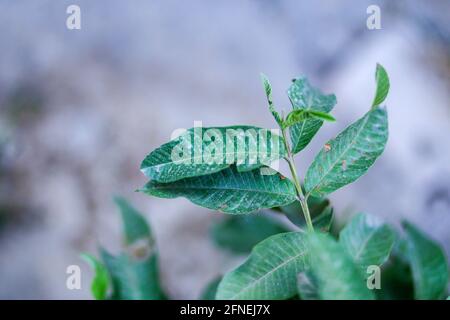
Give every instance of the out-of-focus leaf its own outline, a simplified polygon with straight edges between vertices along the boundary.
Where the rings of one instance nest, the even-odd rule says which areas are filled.
[[[315,232],[308,235],[311,267],[309,270],[314,273],[317,280],[318,296],[324,300],[370,300],[374,299],[373,293],[367,288],[366,281],[357,265],[353,261],[352,259],[340,244],[335,241],[330,235]]]
[[[312,272],[309,271],[305,271],[298,274],[297,280],[298,290],[299,297],[303,300],[320,300],[320,297],[318,291],[318,287],[317,280]]]
[[[327,142],[325,146],[317,155],[307,171],[305,179],[305,187],[306,193],[318,197],[322,197],[354,181],[364,174],[368,169],[383,152],[388,136],[388,130],[387,113],[385,109],[378,107],[371,110],[363,117],[348,127],[335,138]]]
[[[251,299],[260,300],[271,299],[278,300],[291,298],[297,294],[297,274],[305,270],[307,266],[307,258],[308,250],[306,244],[304,232],[291,232],[274,235],[255,246],[247,260],[238,268],[226,274],[219,285],[216,298],[219,299]]]
[[[191,128],[177,138],[152,151],[143,161],[141,165],[141,171],[152,180],[162,183],[168,183],[187,178],[202,176],[218,172],[236,163],[238,171],[249,171],[264,166],[269,166],[272,162],[284,157],[286,152],[282,138],[270,130],[251,126],[227,126],[229,127]]]
[[[115,197],[114,200],[117,206],[119,207],[122,219],[123,225],[123,232],[125,240],[125,245],[130,245],[139,239],[148,238],[153,241],[151,231],[144,217],[122,197]]]
[[[373,265],[381,266],[382,264],[386,262],[394,245],[395,239],[395,234],[393,230],[379,218],[375,216],[364,214],[357,214],[346,226],[340,233],[339,241],[350,255],[358,266],[360,266],[362,272],[365,274],[368,266]]]
[[[375,75],[377,88],[376,87],[376,92],[373,103],[372,104],[373,107],[377,106],[383,103],[387,96],[389,91],[390,85],[390,83],[388,75],[384,67],[379,64],[378,63],[376,67],[376,71]]]
[[[253,215],[237,216],[229,216],[219,222],[212,225],[211,234],[214,241],[220,247],[225,248],[238,253],[245,253],[250,252],[255,245],[267,238],[275,234],[291,231],[286,228],[286,227],[272,219],[259,214],[251,214]]]
[[[175,198],[181,196],[200,206],[227,213],[236,214],[243,214],[253,212],[262,209],[285,205],[292,203],[296,198],[295,186],[291,181],[280,174],[266,175],[261,174],[259,169],[246,172],[237,172],[235,165],[216,173],[210,175],[185,179],[170,183],[160,183],[153,181],[148,182],[141,191],[151,195],[163,198]]]
[[[202,292],[200,296],[199,300],[215,300],[216,295],[218,286],[223,277],[220,276],[216,278],[209,282]]]
[[[123,226],[125,242],[127,246],[126,251],[118,256],[113,256],[103,249],[100,250],[102,260],[108,271],[111,279],[112,287],[112,299],[124,300],[133,299],[144,299],[153,300],[164,299],[165,295],[160,285],[157,251],[155,245],[155,241],[151,233],[150,228],[143,216],[124,199],[120,198],[115,198],[116,202],[120,210],[123,222]]]
[[[381,290],[375,290],[378,299],[383,300],[410,300],[414,299],[414,295],[413,280],[410,268],[407,262],[400,258],[397,254],[393,253],[387,263],[383,267],[381,275]]]
[[[137,257],[124,253],[116,257],[101,249],[101,257],[107,268],[111,277],[113,289],[112,299],[121,300],[156,300],[165,299],[165,296],[160,286],[159,279],[157,256],[154,252],[148,252],[145,256]]]
[[[288,95],[291,101],[294,110],[298,109],[311,110],[329,113],[336,104],[336,99],[335,95],[325,95],[316,88],[311,85],[305,77],[302,77],[295,79],[288,91]],[[292,153],[298,153],[306,147],[323,124],[323,120],[315,118],[309,118],[290,127],[290,133],[292,144]]]
[[[447,260],[441,247],[407,221],[402,222],[406,235],[405,243],[406,249],[406,256],[411,268],[413,277],[415,298],[419,300],[425,300],[442,299],[446,291],[449,275]]]
[[[95,275],[91,283],[91,290],[92,294],[96,300],[102,300],[106,299],[109,283],[109,277],[108,272],[104,265],[92,255],[86,253],[82,253],[81,258],[87,262],[94,271]]]

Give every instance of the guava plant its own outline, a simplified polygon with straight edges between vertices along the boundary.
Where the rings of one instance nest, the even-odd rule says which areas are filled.
[[[149,195],[164,198],[184,197],[197,205],[228,214],[228,218],[214,225],[211,230],[214,241],[220,246],[239,253],[250,252],[246,262],[210,284],[202,295],[204,299],[406,299],[441,299],[445,297],[449,276],[447,260],[442,249],[410,223],[403,221],[400,233],[376,217],[362,213],[358,214],[339,232],[332,232],[333,210],[327,195],[361,177],[382,153],[388,138],[388,118],[386,108],[382,105],[387,96],[390,85],[387,73],[381,65],[376,65],[376,93],[369,109],[364,115],[324,145],[308,168],[302,181],[297,171],[293,157],[303,150],[326,121],[336,121],[330,113],[337,102],[333,94],[326,95],[311,85],[305,77],[295,78],[287,92],[293,109],[285,116],[277,111],[272,98],[272,89],[267,77],[261,75],[269,107],[279,129],[271,130],[250,126],[215,127],[209,128],[195,127],[153,151],[142,161],[141,170],[150,180],[140,191]],[[117,258],[102,250],[101,255],[103,263],[88,255],[84,256],[97,270],[92,286],[95,297],[119,299],[165,299],[158,275],[156,247],[149,228],[142,216],[124,201],[119,199],[118,203],[122,213],[127,251]],[[286,216],[293,224],[289,227],[264,214],[268,210]],[[287,161],[291,178],[286,177],[273,168],[279,159]]]

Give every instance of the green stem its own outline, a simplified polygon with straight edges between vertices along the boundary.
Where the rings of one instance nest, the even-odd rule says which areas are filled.
[[[309,210],[307,202],[307,197],[304,196],[298,177],[297,171],[295,165],[294,159],[288,142],[285,129],[281,129],[284,142],[285,148],[287,152],[288,156],[286,159],[288,163],[294,183],[299,201],[301,205],[307,226],[309,231],[314,231],[314,230]]]

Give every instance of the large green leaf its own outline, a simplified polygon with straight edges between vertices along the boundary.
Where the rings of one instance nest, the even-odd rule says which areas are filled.
[[[372,104],[373,107],[377,106],[383,103],[387,96],[389,91],[390,85],[390,83],[388,75],[384,67],[379,64],[378,63],[376,67],[376,71],[375,75],[377,88],[376,87],[376,92],[373,103]]]
[[[310,254],[311,270],[317,280],[318,296],[324,300],[370,300],[374,298],[373,294],[367,287],[366,281],[358,267],[342,246],[338,243],[328,234],[314,233],[310,233],[308,239]]]
[[[222,170],[233,164],[237,164],[238,171],[248,171],[271,163],[285,156],[285,148],[282,138],[270,130],[251,126],[228,126],[230,127],[191,128],[177,138],[152,151],[143,161],[141,165],[141,171],[152,180],[165,183],[172,182],[185,178],[211,174]]]
[[[336,103],[336,99],[335,95],[325,95],[311,85],[305,77],[301,77],[294,80],[288,91],[288,95],[290,99],[294,109],[299,109],[314,110],[327,113],[330,112]],[[312,117],[290,127],[290,133],[292,144],[292,149],[293,153],[298,153],[306,147],[323,124],[323,120]]]
[[[254,214],[242,216],[228,216],[216,223],[212,225],[211,234],[214,241],[220,247],[225,248],[238,253],[245,253],[250,252],[255,245],[272,235],[289,231],[285,226],[268,217],[264,216],[260,214]]]
[[[421,300],[443,299],[445,293],[449,277],[448,264],[444,253],[441,247],[408,222],[404,221],[403,225],[406,235],[405,243],[406,257],[410,265],[413,277],[415,298]]]
[[[296,295],[297,291],[297,286],[296,282],[297,274],[305,270],[307,265],[307,256],[308,252],[305,240],[305,233],[301,232],[292,232],[275,235],[263,241],[254,247],[248,259],[241,266],[225,275],[219,286],[216,298],[219,299],[287,299]]]
[[[153,181],[148,182],[141,191],[151,195],[163,198],[174,198],[182,196],[196,204],[213,210],[217,210],[222,212],[238,214],[249,213],[260,209],[286,205],[293,202],[296,198],[295,188],[292,182],[280,174],[266,175],[261,174],[259,169],[246,172],[238,172],[234,165],[224,170],[210,175],[184,179],[170,183],[160,183]]]
[[[363,117],[348,127],[334,139],[330,140],[318,154],[308,169],[305,178],[305,189],[308,194],[320,197],[330,193],[354,181],[364,174],[368,169],[383,152],[388,136],[387,111],[383,108],[378,107],[371,110]]]
[[[346,226],[340,233],[339,241],[352,258],[356,264],[360,266],[362,272],[366,275],[367,267],[371,265],[375,265],[380,266],[386,262],[394,245],[395,239],[395,233],[389,226],[381,221],[378,217],[364,214],[357,214]]]
[[[95,274],[93,279],[91,283],[91,291],[93,295],[96,300],[102,300],[106,299],[109,283],[109,277],[108,272],[105,266],[93,256],[84,252],[81,256],[90,266],[94,270]]]

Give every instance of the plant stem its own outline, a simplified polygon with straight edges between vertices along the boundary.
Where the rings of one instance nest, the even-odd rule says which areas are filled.
[[[285,129],[281,129],[285,147],[288,155],[286,159],[288,163],[294,183],[299,201],[301,205],[307,226],[309,231],[314,231],[314,230],[309,210],[307,202],[307,197],[305,197],[302,190],[301,185],[298,179],[298,176],[292,152],[291,151],[290,146],[288,142]]]

